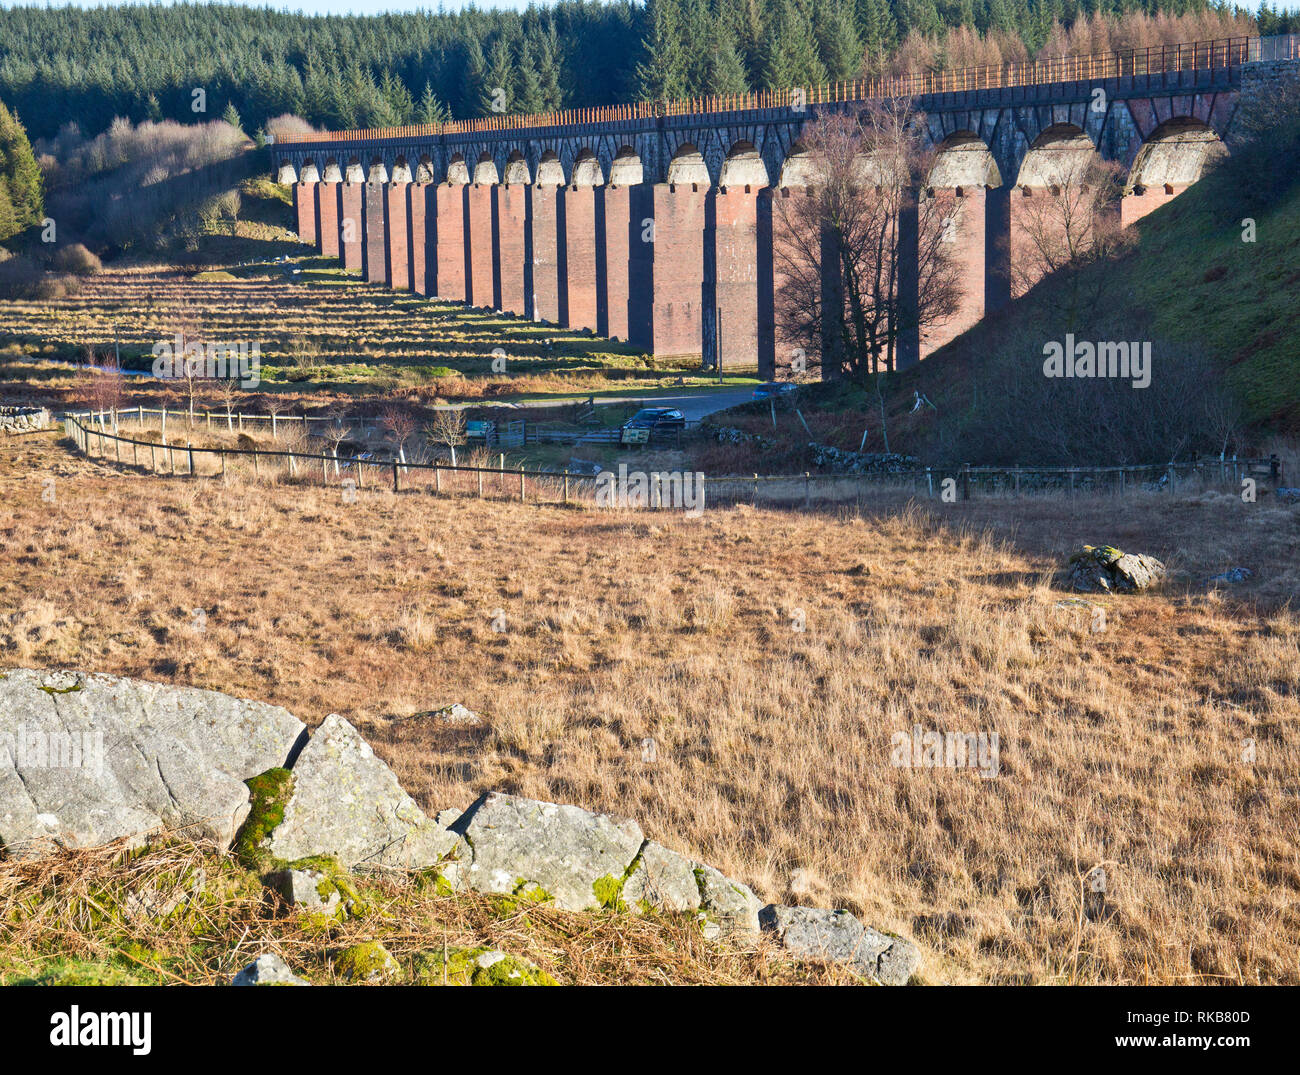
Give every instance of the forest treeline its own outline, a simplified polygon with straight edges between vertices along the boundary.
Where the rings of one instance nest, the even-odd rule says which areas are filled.
[[[289,112],[321,128],[371,127],[485,115],[493,111],[528,112],[689,95],[784,87],[900,70],[924,70],[1243,34],[1300,32],[1300,16],[1190,0],[648,0],[564,0],[521,12],[468,9],[461,12],[328,17],[218,4],[136,5],[90,9],[31,7],[0,8],[0,98],[16,111],[33,139],[50,138],[71,122],[87,137],[106,130],[115,118],[192,123],[225,118],[253,136],[270,118]]]

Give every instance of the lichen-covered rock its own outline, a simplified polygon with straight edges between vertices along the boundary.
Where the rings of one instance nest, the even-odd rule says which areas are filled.
[[[335,970],[342,977],[351,982],[380,982],[400,976],[401,966],[379,941],[370,941],[351,946],[339,954],[334,961]]]
[[[417,954],[413,961],[415,982],[427,986],[447,985],[498,986],[553,986],[558,984],[554,979],[528,960],[493,949],[480,947],[437,949],[430,952]]]
[[[243,968],[229,983],[233,986],[252,986],[275,985],[302,986],[311,985],[308,981],[294,974],[281,957],[273,953],[265,953]]]
[[[344,867],[416,869],[438,864],[449,857],[465,860],[469,854],[460,838],[427,817],[399,784],[394,774],[346,720],[331,714],[313,734],[292,767],[293,787],[281,820],[265,845],[272,857],[286,862],[320,854],[335,857]],[[443,871],[449,882],[456,885],[457,871],[451,863]]]
[[[638,860],[623,885],[622,898],[629,909],[635,912],[650,909],[675,913],[694,912],[700,908],[700,891],[695,872],[695,862],[652,841],[647,841],[642,849]]]
[[[1065,581],[1070,588],[1082,592],[1112,592],[1129,593],[1147,590],[1162,580],[1167,573],[1165,565],[1154,557],[1136,554],[1126,554],[1111,546],[1085,546],[1071,556],[1065,575]]]
[[[609,905],[609,885],[621,885],[643,844],[643,835],[636,822],[588,812],[574,806],[553,804],[490,791],[479,799],[452,825],[452,831],[463,836],[472,850],[472,861],[461,873],[470,889],[510,896],[530,881],[541,888],[560,907],[570,910],[593,910]]]
[[[760,903],[752,891],[745,885],[727,878],[711,866],[696,863],[694,869],[699,892],[704,934],[711,939],[722,936],[751,937],[759,933],[759,915]]]
[[[269,768],[286,763],[305,727],[283,708],[204,690],[174,687],[103,675],[14,669],[0,675],[0,843],[15,857],[34,857],[56,846],[89,848],[123,837],[139,839],[166,827],[228,848],[249,810],[249,793],[243,781]]]
[[[864,925],[848,911],[776,905],[767,905],[760,914],[761,926],[795,959],[846,964],[858,974],[886,985],[905,985],[920,967],[920,952],[912,942],[885,934]]]
[[[266,879],[267,885],[293,906],[303,908],[314,913],[333,916],[341,910],[342,896],[337,887],[326,873],[313,869],[295,869],[289,868],[271,873]]]

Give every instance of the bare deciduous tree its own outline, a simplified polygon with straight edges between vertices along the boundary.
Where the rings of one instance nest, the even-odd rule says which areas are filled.
[[[900,336],[926,325],[941,324],[956,311],[960,296],[957,271],[946,243],[944,207],[937,200],[917,197],[932,164],[932,152],[923,144],[923,118],[906,99],[873,103],[858,116],[836,115],[822,117],[805,129],[801,139],[808,150],[807,195],[775,199],[774,206],[781,238],[775,245],[774,264],[780,280],[776,304],[787,335],[807,341],[821,356],[823,375],[874,373],[895,369]],[[905,282],[914,261],[917,274],[913,291]],[[915,236],[908,235],[910,221],[915,221]]]
[[[1017,241],[1010,252],[1013,294],[1024,295],[1042,278],[1052,273],[1065,284],[1066,307],[1063,312],[1067,330],[1074,330],[1087,315],[1097,313],[1107,291],[1106,273],[1084,273],[1086,266],[1116,256],[1129,241],[1121,227],[1119,208],[1123,192],[1124,170],[1118,163],[1103,161],[1095,153],[1071,154],[1046,166],[1046,184],[1014,193],[1016,209],[1015,222]]]
[[[426,438],[433,444],[443,446],[449,449],[452,465],[457,465],[456,447],[465,443],[466,421],[462,410],[450,408],[442,408],[435,411],[433,422],[425,430]]]

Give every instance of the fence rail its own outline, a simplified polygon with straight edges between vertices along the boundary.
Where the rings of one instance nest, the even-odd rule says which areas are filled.
[[[1172,491],[1197,483],[1240,490],[1244,480],[1266,479],[1276,489],[1284,479],[1279,456],[1198,460],[1172,464],[1096,467],[1024,467],[930,466],[880,473],[698,476],[699,507],[744,503],[789,506],[859,502],[866,488],[893,488],[940,501],[972,500],[977,495],[1013,497],[1042,493],[1123,495],[1140,491]],[[391,485],[394,493],[423,486],[435,494],[503,494],[526,502],[531,481],[534,501],[563,503],[595,497],[599,486],[610,479],[586,473],[505,467],[503,453],[498,467],[433,462],[428,463],[280,449],[212,447],[139,439],[108,431],[103,413],[66,415],[65,429],[86,457],[113,456],[116,462],[187,477],[201,477],[199,460],[207,466],[206,476],[225,478],[230,459],[251,460],[253,475],[313,482],[318,472],[322,485],[354,483],[358,489]],[[673,490],[673,476],[651,472],[646,478],[644,503],[625,505],[653,508],[684,506],[665,502],[665,489]],[[626,468],[601,473],[617,480]]]
[[[809,87],[696,97],[671,101],[650,101],[531,114],[503,115],[404,126],[285,135],[276,144],[287,145],[435,137],[439,135],[624,122],[671,116],[705,114],[867,100],[1127,77],[1147,77],[1192,71],[1224,69],[1259,60],[1300,59],[1300,34],[1265,37],[1251,36],[1119,50],[1088,55],[1047,57],[1021,63],[975,66],[869,79],[855,79]]]

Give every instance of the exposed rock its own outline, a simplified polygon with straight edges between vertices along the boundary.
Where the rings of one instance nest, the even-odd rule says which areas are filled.
[[[287,862],[319,854],[334,857],[345,867],[413,869],[436,865],[450,855],[463,861],[469,857],[461,839],[428,818],[399,784],[394,774],[346,720],[333,713],[316,729],[292,767],[293,791],[284,810],[283,820],[274,830],[266,847],[274,857]],[[456,885],[456,867],[443,871],[449,882]]]
[[[697,911],[700,906],[700,893],[695,871],[697,863],[652,841],[647,841],[641,850],[640,858],[623,886],[623,899],[630,910],[639,911],[647,907],[662,911],[677,913]]]
[[[309,986],[309,982],[295,975],[281,957],[273,953],[267,953],[260,956],[241,970],[229,983],[233,986],[284,985],[291,986]]]
[[[731,935],[746,937],[758,934],[760,902],[747,886],[729,879],[710,866],[696,863],[695,874],[700,894],[700,904],[704,917],[704,933],[709,938]]]
[[[914,944],[902,938],[892,937],[865,926],[848,911],[772,905],[763,908],[760,916],[763,928],[772,934],[785,950],[797,959],[847,964],[857,973],[886,985],[905,985],[920,967],[919,952]]]
[[[1072,589],[1082,592],[1141,592],[1157,584],[1166,574],[1165,565],[1154,557],[1144,555],[1126,554],[1111,546],[1084,546],[1071,556],[1065,580]]]
[[[355,982],[377,982],[387,980],[400,975],[401,969],[396,960],[379,941],[370,941],[351,946],[336,957],[334,963],[336,972],[345,979]]]
[[[16,669],[0,675],[0,843],[17,857],[38,855],[51,846],[92,847],[125,837],[139,841],[166,826],[228,848],[250,808],[245,779],[285,762],[305,728],[283,708],[203,690],[174,687],[102,675]]]
[[[439,723],[454,726],[475,726],[482,723],[480,716],[462,704],[458,702],[433,712],[429,715]]]
[[[327,875],[317,870],[291,868],[272,873],[266,879],[266,884],[292,905],[325,915],[333,915],[338,912],[342,903],[342,897],[338,889]]]
[[[561,907],[570,910],[594,910],[608,903],[611,886],[615,896],[645,839],[637,823],[588,812],[574,806],[558,805],[490,791],[475,802],[451,829],[464,836],[473,851],[472,863],[461,873],[469,887],[479,891],[511,895],[527,882],[534,882]]]
[[[1220,582],[1235,584],[1244,582],[1252,578],[1254,573],[1249,568],[1235,567],[1225,572],[1210,577],[1205,581],[1210,584]]]

